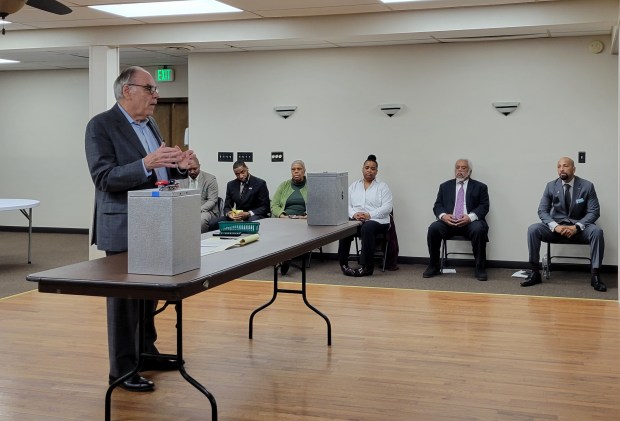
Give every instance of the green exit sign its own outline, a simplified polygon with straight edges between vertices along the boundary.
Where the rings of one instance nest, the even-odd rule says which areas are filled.
[[[164,68],[162,69],[158,69],[157,72],[157,82],[169,82],[174,81],[174,69]]]

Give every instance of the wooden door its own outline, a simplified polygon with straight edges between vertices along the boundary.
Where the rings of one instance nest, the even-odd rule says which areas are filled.
[[[188,102],[187,98],[160,98],[154,112],[154,117],[159,127],[164,140],[168,146],[178,146],[185,151],[187,148],[184,144],[184,139],[185,131],[188,126]]]

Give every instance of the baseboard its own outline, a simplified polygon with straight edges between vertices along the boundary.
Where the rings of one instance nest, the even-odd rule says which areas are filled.
[[[531,269],[529,262],[521,261],[487,260],[487,268],[507,268],[523,270]],[[553,263],[551,268],[555,270],[578,271],[589,272],[590,269],[589,264],[575,263]],[[429,257],[420,257],[398,256],[398,263],[405,264],[415,264],[428,265],[429,261]],[[473,259],[463,259],[449,258],[450,266],[471,267],[475,266]],[[604,273],[618,273],[618,265],[603,265],[600,270]],[[327,260],[338,260],[338,253],[322,253],[322,257]],[[313,259],[319,258],[317,253],[313,253]]]
[[[90,230],[81,228],[68,228],[46,227],[33,227],[32,230],[33,233],[49,233],[72,234],[88,234]],[[28,232],[28,227],[20,226],[0,226],[0,231],[13,232]]]

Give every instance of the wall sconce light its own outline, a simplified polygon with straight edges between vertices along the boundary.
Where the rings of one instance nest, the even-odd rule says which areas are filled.
[[[378,107],[390,118],[397,114],[403,107],[404,109],[404,105],[398,104],[383,104]]]
[[[504,116],[508,116],[510,114],[515,111],[520,104],[520,102],[495,102],[491,104],[496,108],[498,112],[502,113]]]
[[[275,108],[274,106],[274,111],[283,118],[286,119],[292,115],[295,111],[297,108],[297,106],[276,106]]]

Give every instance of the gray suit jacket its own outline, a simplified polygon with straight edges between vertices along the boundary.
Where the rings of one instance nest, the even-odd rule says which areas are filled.
[[[217,181],[215,176],[201,170],[196,180],[198,187],[201,193],[201,212],[211,213],[214,217],[218,217],[219,215],[218,201],[219,193]],[[179,181],[180,188],[188,188],[190,179],[189,177]]]
[[[558,223],[564,223],[572,225],[578,222],[586,226],[590,224],[594,224],[600,215],[600,207],[596,192],[593,183],[575,176],[570,208],[568,211],[564,204],[564,192],[561,178],[559,178],[547,184],[539,205],[538,214],[543,223],[548,224],[554,221]]]
[[[108,251],[126,251],[128,242],[127,237],[127,191],[154,188],[156,180],[155,171],[149,178],[145,173],[142,160],[147,154],[138,137],[117,104],[115,104],[111,109],[95,116],[87,123],[85,138],[85,149],[87,162],[95,188],[95,205],[91,244],[96,244],[98,249]],[[157,125],[153,119],[149,119],[149,125],[158,140],[162,141]],[[168,172],[170,178],[183,178],[187,176],[187,171],[183,174],[175,170]]]

